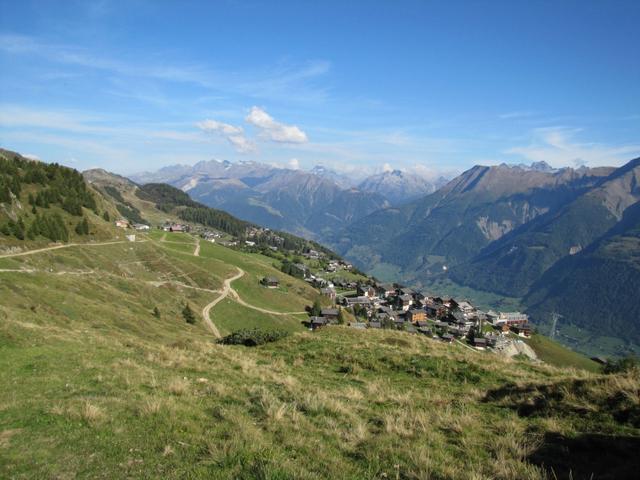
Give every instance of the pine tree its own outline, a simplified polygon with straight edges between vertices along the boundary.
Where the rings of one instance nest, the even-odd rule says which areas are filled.
[[[322,307],[321,306],[319,299],[316,299],[313,304],[313,305],[311,309],[311,315],[314,316],[320,316],[321,314]]]
[[[79,222],[78,223],[75,229],[75,232],[79,235],[87,235],[89,232],[89,226],[86,217],[83,217],[83,220]]]
[[[153,311],[152,315],[157,318],[161,318],[161,314],[157,306],[155,306],[153,310]]]
[[[110,222],[110,217],[109,212],[105,210],[104,214],[103,215],[103,219],[108,222],[109,220]]]
[[[195,324],[196,322],[195,316],[188,303],[186,303],[182,311],[182,313],[183,317],[187,323],[191,324]]]

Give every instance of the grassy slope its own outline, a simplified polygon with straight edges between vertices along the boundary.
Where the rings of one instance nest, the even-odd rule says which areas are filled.
[[[39,254],[0,260],[0,268],[38,270],[30,273],[0,272],[0,383],[11,387],[0,390],[0,474],[7,477],[176,478],[366,478],[399,475],[403,478],[543,478],[543,471],[524,459],[537,451],[542,437],[550,431],[574,436],[594,427],[576,414],[524,418],[511,408],[483,398],[502,385],[562,382],[572,378],[596,381],[594,374],[507,360],[399,332],[359,331],[336,327],[312,334],[301,332],[279,343],[253,349],[215,345],[201,321],[189,327],[180,316],[183,301],[188,301],[197,312],[217,294],[170,284],[159,286],[151,282],[172,280],[214,290],[240,266],[248,277],[278,273],[270,266],[271,258],[245,254],[202,242],[201,257],[193,257],[191,244],[185,253],[173,249],[175,245],[158,241],[163,235],[154,231],[152,241],[101,246],[76,246]],[[225,332],[240,326],[270,325],[291,330],[301,329],[298,318],[263,314],[226,299],[213,309],[213,318]],[[291,278],[290,291],[266,290],[251,281],[238,290],[244,298],[284,312],[298,306],[299,299],[285,305],[279,295],[295,297],[308,294],[305,283]],[[605,428],[613,434],[638,434],[637,429],[610,420]],[[150,314],[156,304],[162,313],[160,320]],[[254,292],[268,293],[279,300],[268,300]]]
[[[527,344],[532,347],[539,357],[543,361],[553,365],[569,367],[595,372],[600,371],[600,366],[595,362],[583,355],[573,351],[542,335],[534,334],[531,338],[524,339]]]

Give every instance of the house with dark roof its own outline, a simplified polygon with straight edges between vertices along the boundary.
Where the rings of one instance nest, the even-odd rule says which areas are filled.
[[[278,288],[279,284],[279,280],[275,277],[271,276],[267,277],[264,277],[261,282],[262,284],[268,288]]]

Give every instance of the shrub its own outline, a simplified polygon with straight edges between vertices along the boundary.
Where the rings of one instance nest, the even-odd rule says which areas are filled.
[[[640,362],[638,358],[634,356],[628,356],[612,362],[606,364],[603,369],[604,373],[610,374],[617,373],[626,373],[631,371],[635,369],[640,369]]]
[[[256,329],[244,329],[236,331],[218,340],[218,344],[235,345],[256,346],[277,341],[289,335],[289,332],[281,330],[271,330],[267,331],[254,328]]]
[[[184,309],[183,307],[182,313],[183,317],[187,323],[191,324],[195,324],[196,322],[195,316],[192,310],[188,304],[185,304]]]

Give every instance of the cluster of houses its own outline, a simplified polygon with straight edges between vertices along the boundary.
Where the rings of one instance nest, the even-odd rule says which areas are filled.
[[[499,347],[510,339],[509,333],[512,332],[522,337],[529,337],[532,331],[526,314],[518,312],[483,312],[467,301],[459,301],[433,296],[427,296],[415,290],[397,284],[357,284],[356,295],[350,296],[338,295],[333,285],[325,285],[320,289],[323,295],[333,300],[335,308],[324,311],[320,317],[312,317],[309,324],[313,329],[337,322],[339,309],[343,308],[355,315],[358,320],[349,325],[355,328],[389,328],[427,335],[449,343],[457,339],[464,339],[477,348]]]

